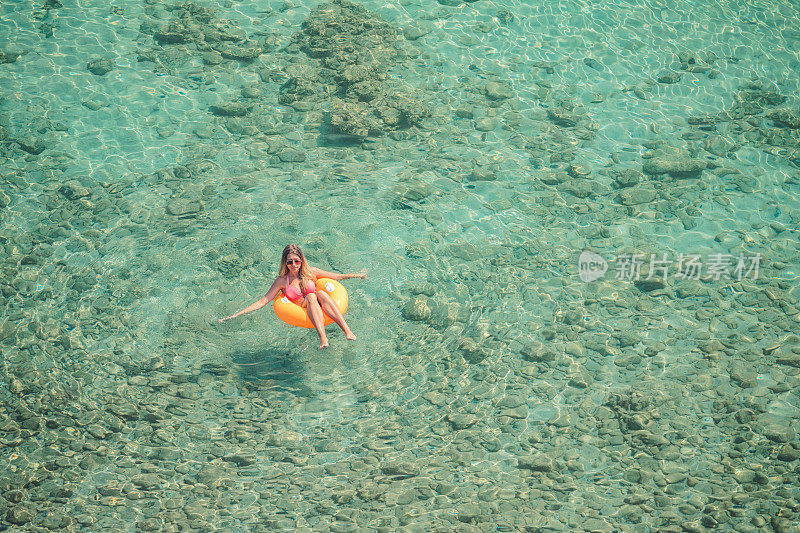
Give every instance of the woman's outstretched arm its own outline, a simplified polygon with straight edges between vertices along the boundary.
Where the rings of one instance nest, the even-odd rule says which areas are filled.
[[[336,280],[348,279],[353,278],[366,278],[366,272],[352,273],[338,273],[328,272],[315,267],[310,267],[315,276],[320,277],[324,277]]]
[[[224,322],[228,320],[262,308],[268,303],[274,299],[281,287],[280,278],[276,278],[269,290],[263,297],[249,306],[228,317],[218,319],[220,323]]]

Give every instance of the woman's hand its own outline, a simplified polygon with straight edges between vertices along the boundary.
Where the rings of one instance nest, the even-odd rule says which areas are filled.
[[[220,323],[223,323],[235,317],[233,314],[232,316],[230,316],[218,319],[219,324]]]
[[[365,269],[364,271],[360,271],[362,272],[352,274],[352,277],[364,279],[366,277],[367,273],[367,272]]]

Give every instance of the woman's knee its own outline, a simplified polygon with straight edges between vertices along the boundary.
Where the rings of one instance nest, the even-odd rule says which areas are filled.
[[[311,294],[306,295],[306,299],[307,305],[314,305],[312,304],[320,305],[319,299],[315,293],[311,293]]]
[[[319,302],[321,303],[326,302],[333,303],[333,298],[332,300],[331,296],[324,292],[317,292],[319,293],[315,293]]]

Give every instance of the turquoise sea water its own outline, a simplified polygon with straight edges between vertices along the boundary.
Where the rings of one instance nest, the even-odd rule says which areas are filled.
[[[798,238],[800,167],[800,21],[796,2],[470,2],[337,3],[335,8],[302,2],[0,2],[0,361],[0,529],[101,531],[411,530],[416,531],[796,531],[800,509]],[[315,332],[283,325],[269,308],[221,325],[215,322],[263,296],[276,274],[281,250],[290,242],[300,245],[313,265],[338,272],[368,271],[367,279],[344,280],[351,300],[346,318],[359,340],[349,343],[335,325],[328,328],[331,348],[320,352]],[[582,280],[579,258],[585,250],[608,269],[599,279]],[[696,256],[703,269],[699,280],[676,276],[680,256]],[[651,258],[665,260],[666,279],[648,279]],[[644,262],[638,277],[623,267],[634,253]],[[353,136],[361,119],[377,123],[366,136]],[[738,257],[759,271],[736,271]],[[389,123],[398,109],[413,119]],[[713,276],[714,260],[732,262]],[[367,112],[342,112],[342,102]]]

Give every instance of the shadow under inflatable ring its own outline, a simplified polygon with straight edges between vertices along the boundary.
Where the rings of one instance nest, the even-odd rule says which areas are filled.
[[[273,304],[273,308],[278,318],[290,325],[307,328],[314,328],[306,309],[288,299],[285,295],[284,291],[280,291]],[[316,281],[316,288],[317,292],[325,292],[332,298],[342,314],[344,314],[348,306],[348,295],[346,290],[343,285],[337,281],[329,278],[318,278]],[[323,311],[324,325],[326,326],[334,322],[331,318]]]

